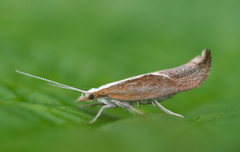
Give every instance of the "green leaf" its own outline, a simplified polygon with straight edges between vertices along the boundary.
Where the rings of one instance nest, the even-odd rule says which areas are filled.
[[[0,151],[58,151],[145,151],[235,151],[239,151],[240,131],[240,110],[239,98],[240,75],[239,60],[240,56],[239,29],[239,1],[174,1],[118,1],[80,1],[72,0],[64,1],[51,0],[31,1],[21,0],[17,1],[1,0],[0,5],[0,125]],[[50,86],[45,82],[21,75],[15,72],[15,69],[46,78],[84,90],[98,87],[104,84],[141,74],[175,67],[185,63],[201,53],[204,48],[211,49],[213,59],[209,77],[199,88],[189,91],[180,93],[172,98],[163,102],[163,106],[172,111],[184,115],[184,119],[169,115],[150,105],[142,105],[138,110],[144,112],[147,116],[131,115],[125,108],[105,109],[95,123],[89,125],[85,124],[94,118],[100,107],[83,108],[79,106],[90,103],[74,103],[81,93]]]

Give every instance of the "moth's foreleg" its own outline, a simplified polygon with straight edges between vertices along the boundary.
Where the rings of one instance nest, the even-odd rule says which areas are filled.
[[[141,107],[140,106],[139,102],[136,101],[135,103],[137,104],[137,107]]]
[[[143,116],[145,116],[143,115],[145,114],[140,111],[136,109],[130,105],[117,100],[114,100],[113,98],[112,102],[117,105],[121,107],[126,108],[131,111],[135,112]]]
[[[168,114],[169,114],[181,117],[182,118],[184,118],[182,115],[175,113],[163,107],[160,103],[155,100],[153,100],[160,109]]]
[[[156,107],[154,102],[152,100],[151,102],[154,108],[155,107]]]
[[[96,120],[101,114],[104,109],[114,108],[118,106],[111,104],[107,104],[101,107],[101,108],[93,120],[89,122],[87,122],[87,124],[91,124],[96,121]]]

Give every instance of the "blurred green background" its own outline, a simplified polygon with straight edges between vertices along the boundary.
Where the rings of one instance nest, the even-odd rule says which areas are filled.
[[[240,151],[240,127],[239,80],[240,70],[239,66],[240,52],[240,1],[234,0],[225,1],[221,0],[216,1],[212,0],[193,1],[119,0],[84,1],[72,0],[43,0],[39,1],[23,0],[0,0],[0,136],[0,151]],[[204,48],[211,49],[213,60],[209,78],[199,88],[179,94],[161,104],[167,108],[186,117],[183,119],[163,113],[160,109],[155,108],[150,105],[142,106],[138,109],[146,114],[146,116],[132,115],[122,108],[106,109],[96,122],[90,126],[85,123],[94,118],[100,107],[84,108],[78,108],[81,104],[73,102],[80,96],[79,92],[53,87],[42,81],[18,74],[14,70],[16,69],[85,90],[118,80],[141,74],[175,67],[183,64],[201,53]]]

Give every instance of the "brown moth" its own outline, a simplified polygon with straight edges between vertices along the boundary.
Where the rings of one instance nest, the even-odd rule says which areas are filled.
[[[197,87],[207,79],[211,65],[212,60],[210,50],[207,49],[202,51],[202,55],[194,58],[187,63],[181,66],[175,68],[144,74],[118,81],[114,82],[101,86],[98,88],[93,88],[87,91],[85,91],[72,87],[53,81],[16,70],[16,72],[32,77],[46,81],[50,82],[49,84],[54,86],[78,91],[82,93],[82,94],[76,102],[92,102],[97,99],[98,103],[97,102],[88,106],[102,105],[102,107],[97,114],[93,120],[89,122],[90,124],[96,121],[96,120],[102,113],[103,109],[119,107],[125,108],[132,112],[136,112],[143,116],[144,114],[138,110],[133,107],[135,102],[139,107],[139,104],[152,104],[153,106],[157,105],[160,109],[169,114],[181,117],[183,118],[183,116],[179,114],[170,111],[162,106],[159,102],[163,101],[167,99],[180,92],[189,90]]]

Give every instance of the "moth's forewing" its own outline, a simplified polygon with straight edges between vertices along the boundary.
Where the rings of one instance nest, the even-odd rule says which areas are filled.
[[[108,88],[103,89],[98,92],[99,96],[107,96],[111,98],[120,100],[131,101],[149,99],[161,97],[177,93],[179,89],[177,84],[176,81],[170,78],[160,75],[150,74],[146,74],[139,78],[135,78],[130,80],[125,81],[119,84],[111,86]]]

